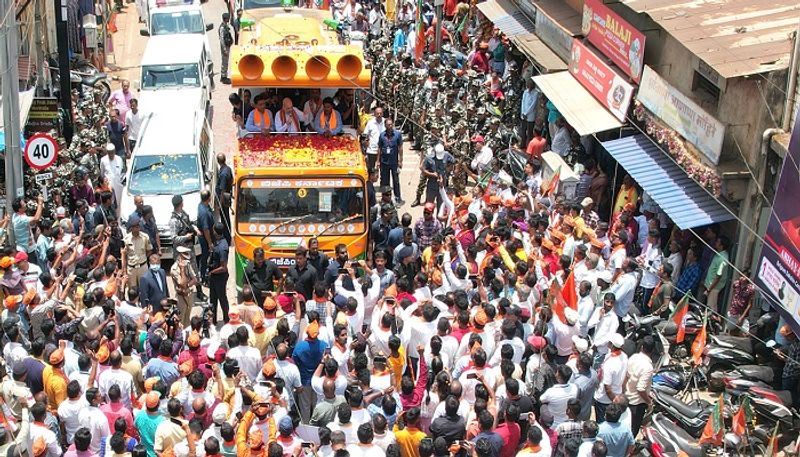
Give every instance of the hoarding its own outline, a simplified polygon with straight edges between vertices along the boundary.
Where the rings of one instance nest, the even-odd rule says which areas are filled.
[[[571,53],[570,72],[583,86],[621,122],[625,122],[626,115],[632,98],[633,86],[625,80],[603,61],[595,55],[593,51],[581,43],[579,39],[574,39]]]
[[[585,0],[583,9],[582,26],[582,33],[597,49],[610,59],[623,71],[638,83],[642,72],[645,42],[645,35],[635,28],[605,5],[599,0]]]
[[[800,175],[797,164],[800,160],[800,118],[795,121],[787,156],[784,161],[766,233],[760,259],[755,276],[756,284],[760,286],[768,296],[764,298],[771,303],[780,305],[779,310],[796,334],[800,334],[800,208],[797,204],[797,197],[800,193]]]

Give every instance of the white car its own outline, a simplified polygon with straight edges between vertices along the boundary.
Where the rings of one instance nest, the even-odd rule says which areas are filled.
[[[146,23],[140,30],[141,36],[151,36],[185,34],[195,34],[203,36],[208,48],[209,42],[206,32],[213,29],[213,23],[205,23],[201,2],[193,0],[184,1],[178,0],[151,0],[147,2]]]

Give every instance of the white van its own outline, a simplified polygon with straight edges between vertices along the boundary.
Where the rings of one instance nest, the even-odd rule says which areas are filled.
[[[206,47],[209,48],[209,41],[206,32],[213,29],[213,23],[205,23],[201,2],[194,0],[151,0],[147,2],[146,23],[140,30],[141,36],[151,36],[185,34],[196,34],[204,37]]]
[[[134,197],[141,194],[145,204],[153,207],[162,247],[161,257],[167,259],[173,258],[172,239],[176,235],[170,232],[169,221],[173,209],[171,201],[174,195],[182,195],[185,209],[193,222],[196,222],[201,190],[208,189],[212,191],[212,208],[214,204],[214,192],[218,169],[213,147],[213,132],[204,114],[188,109],[175,109],[147,114],[143,122],[126,177],[121,204],[121,214],[125,217],[135,212]]]
[[[176,106],[183,108],[190,108],[206,112],[210,106],[211,92],[213,88],[213,66],[209,50],[205,43],[204,36],[192,34],[182,35],[162,35],[151,37],[148,41],[141,62],[140,80],[135,81],[135,86],[139,91],[139,106],[143,113],[157,112],[163,109],[171,109]]]

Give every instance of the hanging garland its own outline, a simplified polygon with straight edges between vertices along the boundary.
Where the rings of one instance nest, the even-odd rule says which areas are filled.
[[[639,101],[634,101],[634,118],[644,123],[646,133],[658,143],[664,146],[675,161],[687,174],[691,178],[703,187],[709,190],[715,197],[719,197],[721,193],[721,180],[713,168],[706,165],[696,158],[696,154],[690,151],[684,139],[674,130],[666,126],[652,114],[646,110]]]

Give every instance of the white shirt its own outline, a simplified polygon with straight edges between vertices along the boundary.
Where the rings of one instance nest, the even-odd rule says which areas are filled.
[[[242,346],[240,345],[228,351],[227,356],[229,358],[235,359],[239,364],[240,370],[248,376],[250,380],[255,380],[262,369],[262,358],[259,350],[250,346]]]
[[[466,370],[460,375],[459,380],[462,386],[462,393],[464,400],[474,403],[475,399],[475,386],[481,382],[476,379],[469,379],[468,376],[473,373],[480,373],[487,385],[493,388],[496,384],[495,376],[493,371],[488,369],[480,369],[476,367]]]
[[[28,354],[24,347],[19,342],[8,342],[3,349],[3,356],[8,366],[7,372],[12,372],[15,365],[24,361],[24,359],[28,357]]]
[[[625,388],[625,393],[630,405],[636,405],[645,403],[638,392],[648,392],[650,388],[654,368],[651,358],[643,353],[639,352],[631,356],[627,365],[627,378]]]
[[[110,368],[110,369],[104,371],[98,378],[98,388],[103,396],[107,396],[109,388],[113,385],[118,385],[120,389],[121,395],[120,402],[127,408],[132,410],[131,397],[131,392],[133,392],[133,378],[131,374],[121,368],[119,369]]]
[[[368,445],[360,444],[360,443],[356,446],[354,446],[353,452],[350,452],[350,457],[385,457],[385,451],[380,447],[372,443]]]
[[[337,421],[332,422],[327,425],[331,432],[338,431],[342,431],[345,436],[347,444],[357,444],[359,441],[357,437],[357,427],[352,421],[344,426]]]
[[[296,125],[292,116],[286,116],[286,121],[284,122],[281,115],[283,110],[276,112],[274,116],[275,124],[275,132],[281,132],[296,133],[301,131],[301,125],[307,121],[302,111],[295,107],[293,107],[294,112],[298,119],[298,123]]]
[[[612,335],[616,332],[619,325],[619,321],[616,315],[613,311],[605,313],[601,318],[600,314],[604,307],[597,307],[591,317],[588,324],[588,328],[595,328],[593,343],[596,348],[598,353],[603,354],[608,353],[608,343],[611,335]]]
[[[305,102],[303,111],[304,117],[304,123],[307,125],[311,125],[316,116],[322,109],[322,99],[320,99],[318,103],[311,99]]]
[[[577,397],[578,393],[578,389],[576,385],[567,383],[568,384],[557,384],[549,388],[541,395],[539,399],[542,404],[547,404],[547,408],[553,416],[554,420],[553,425],[554,428],[560,424],[568,420],[566,412],[568,400]]]
[[[572,352],[572,337],[580,334],[580,326],[577,324],[571,326],[561,321],[558,316],[554,315],[551,321],[555,335],[555,340],[554,344],[556,347],[559,356],[569,356]]]
[[[562,127],[558,129],[552,141],[551,150],[556,153],[563,157],[567,155],[570,145],[570,140],[568,131],[566,127],[562,125]]]
[[[72,444],[74,440],[74,434],[80,427],[80,416],[84,409],[88,407],[88,404],[83,395],[82,395],[75,400],[68,399],[60,404],[57,410],[59,420],[63,423],[66,434],[67,443]]]
[[[584,297],[580,297],[578,303],[578,308],[580,328],[580,333],[581,337],[585,337],[588,333],[588,324],[593,314],[595,309],[595,305],[590,293]]]
[[[100,160],[100,168],[101,176],[107,177],[111,185],[119,185],[121,182],[123,171],[123,161],[121,157],[115,154],[112,160],[108,155],[104,155]]]
[[[608,268],[612,275],[614,274],[615,270],[622,268],[622,264],[627,254],[625,249],[622,248],[612,252],[609,258],[608,264]]]
[[[61,457],[63,453],[62,452],[55,433],[46,427],[35,423],[30,423],[30,442],[32,443],[39,438],[43,438],[46,444],[47,448],[46,454],[42,457]]]
[[[678,279],[679,279],[683,264],[683,257],[680,251],[672,254],[667,258],[667,262],[673,266],[673,271],[671,277],[672,283],[677,283]]]
[[[385,130],[384,118],[380,122],[374,117],[367,122],[364,132],[368,139],[366,151],[367,154],[378,154],[378,144],[380,136]]]
[[[489,147],[484,145],[479,153],[475,155],[475,156],[471,162],[471,167],[476,170],[477,173],[481,173],[485,171],[491,161],[493,157],[493,151]]]
[[[614,309],[618,316],[623,317],[627,315],[633,300],[637,282],[637,278],[635,272],[623,273],[618,277],[616,282],[612,285],[610,291],[615,294],[616,301]]]
[[[654,289],[659,282],[658,273],[663,259],[659,245],[649,244],[646,250],[640,257],[643,262],[642,275],[640,286],[647,289]]]
[[[373,444],[381,448],[385,452],[389,445],[396,443],[396,438],[391,430],[387,430],[382,434],[375,433],[373,441]]]
[[[276,372],[279,377],[284,380],[285,384],[284,390],[290,392],[288,406],[291,408],[294,404],[294,390],[302,386],[299,370],[296,365],[285,360],[276,360],[274,361],[276,368]]]
[[[140,129],[144,119],[144,115],[141,110],[137,110],[134,114],[132,110],[128,112],[125,118],[125,125],[127,129],[128,139],[136,141],[138,138]]]
[[[605,359],[601,367],[602,377],[594,396],[595,400],[601,403],[609,404],[613,401],[607,396],[605,386],[610,386],[612,392],[615,396],[623,393],[623,385],[627,371],[627,357],[624,352],[620,351],[619,355],[607,354]]]
[[[100,441],[102,437],[109,437],[111,434],[108,422],[108,420],[105,415],[98,407],[89,406],[81,413],[80,420],[80,426],[88,428],[91,433],[92,441],[91,439],[90,450],[96,454],[100,449]]]
[[[525,344],[520,338],[516,337],[510,340],[505,339],[497,343],[497,348],[489,361],[488,366],[497,367],[500,365],[501,357],[501,351],[504,345],[511,345],[514,351],[512,358],[512,362],[516,364],[521,363],[525,350]]]

